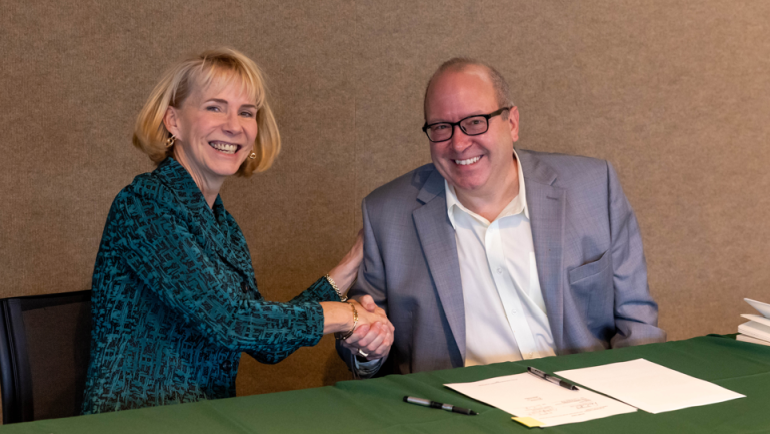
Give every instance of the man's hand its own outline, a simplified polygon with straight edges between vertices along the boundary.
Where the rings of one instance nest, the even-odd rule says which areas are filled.
[[[352,353],[368,360],[376,360],[384,357],[388,354],[394,339],[394,328],[390,321],[388,320],[384,310],[378,307],[370,295],[366,295],[356,300],[363,309],[359,311],[359,320],[360,324],[349,338],[342,342],[343,346],[351,350]]]

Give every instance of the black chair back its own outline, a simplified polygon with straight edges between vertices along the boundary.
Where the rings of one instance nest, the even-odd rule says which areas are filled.
[[[90,306],[91,290],[68,293],[0,299],[0,388],[2,395],[3,424],[72,416],[80,414],[90,347],[91,315]]]

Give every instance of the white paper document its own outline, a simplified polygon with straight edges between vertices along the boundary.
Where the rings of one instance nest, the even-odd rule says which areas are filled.
[[[743,299],[757,310],[766,318],[770,318],[770,304],[746,298]]]
[[[738,332],[762,340],[770,340],[770,325],[765,324],[765,322],[770,323],[770,320],[763,317],[757,318],[747,318],[752,320],[738,326]],[[740,315],[743,317],[747,317],[747,315]]]
[[[761,315],[751,314],[741,314],[741,317],[757,323],[762,324],[768,326],[770,326],[770,318],[765,318],[765,317]]]
[[[530,417],[548,426],[587,421],[619,414],[636,412],[635,408],[582,388],[576,391],[569,390],[528,373],[493,378],[477,382],[445,384],[445,386],[455,390],[467,396],[495,407],[518,417]]]
[[[657,413],[722,402],[743,397],[745,396],[706,381],[698,379],[643,359],[586,368],[555,372],[559,376],[615,398],[650,413]]]

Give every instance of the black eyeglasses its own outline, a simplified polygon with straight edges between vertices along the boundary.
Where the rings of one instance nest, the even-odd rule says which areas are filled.
[[[441,122],[428,125],[427,122],[422,128],[431,142],[440,142],[450,140],[453,136],[455,127],[457,124],[465,135],[472,136],[480,135],[487,132],[489,127],[489,119],[499,115],[513,107],[502,107],[494,112],[487,114],[475,115],[467,117],[455,123],[447,122]]]

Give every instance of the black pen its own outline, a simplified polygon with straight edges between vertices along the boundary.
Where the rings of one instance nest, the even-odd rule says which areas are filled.
[[[576,386],[566,381],[554,376],[552,376],[544,372],[533,367],[527,367],[528,372],[542,379],[553,383],[567,389],[575,391],[579,390]]]
[[[448,404],[444,404],[426,399],[404,396],[403,400],[405,402],[419,405],[433,408],[442,409],[453,412],[462,414],[471,415],[478,415],[478,413],[472,410],[459,407]]]

